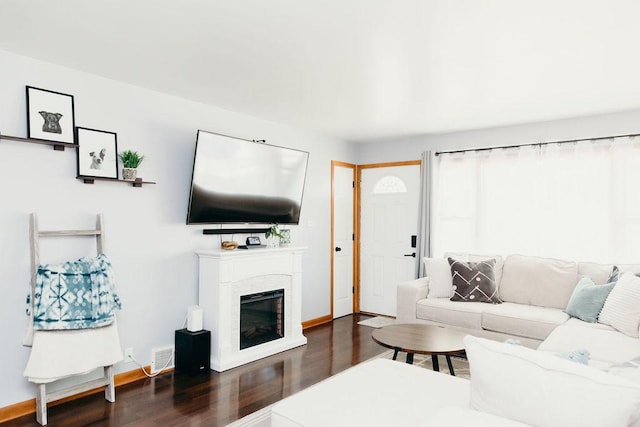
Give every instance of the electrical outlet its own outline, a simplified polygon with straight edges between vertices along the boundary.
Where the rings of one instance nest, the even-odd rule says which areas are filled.
[[[127,362],[133,362],[133,348],[126,348],[124,351],[124,361]]]

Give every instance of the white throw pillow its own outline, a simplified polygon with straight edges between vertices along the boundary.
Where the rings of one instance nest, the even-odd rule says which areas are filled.
[[[529,424],[542,427],[559,426],[572,426],[591,427],[640,425],[640,385],[585,365],[563,359],[551,353],[534,350],[525,347],[469,336],[465,336],[464,343],[470,366],[471,388],[470,408]]]
[[[609,325],[621,332],[632,337],[639,337],[640,317],[640,277],[635,276],[633,273],[625,272],[621,276],[606,300],[598,318],[598,322]]]
[[[424,260],[426,275],[429,278],[427,298],[450,298],[452,294],[452,279],[451,268],[446,258],[424,258]]]

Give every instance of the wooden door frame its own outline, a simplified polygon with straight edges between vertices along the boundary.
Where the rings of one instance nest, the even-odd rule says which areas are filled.
[[[361,313],[360,308],[360,250],[361,204],[361,192],[362,170],[367,169],[400,166],[406,166],[421,165],[421,160],[411,160],[407,161],[391,162],[360,165],[356,165],[356,190],[355,194],[356,198],[355,219],[356,230],[355,234],[354,261],[354,273],[355,277],[354,284],[354,312]]]
[[[356,287],[356,265],[359,261],[356,255],[356,251],[359,245],[355,244],[358,240],[356,229],[357,222],[357,214],[356,210],[357,204],[357,188],[356,181],[357,165],[350,163],[332,160],[331,165],[331,212],[330,263],[330,318],[334,319],[334,255],[335,251],[334,232],[335,221],[334,214],[334,170],[336,166],[348,168],[352,169],[352,176],[354,192],[353,195],[352,223],[354,232],[354,237],[352,240],[352,261],[353,265],[352,272],[352,282],[354,287],[352,312],[356,314],[356,295],[355,291]]]

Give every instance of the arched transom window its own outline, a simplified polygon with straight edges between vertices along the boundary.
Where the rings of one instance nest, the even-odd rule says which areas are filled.
[[[380,178],[375,184],[373,188],[373,194],[381,194],[402,193],[407,193],[407,188],[404,182],[398,177],[394,175],[387,175]]]

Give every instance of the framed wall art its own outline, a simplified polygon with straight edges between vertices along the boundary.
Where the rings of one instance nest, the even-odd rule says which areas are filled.
[[[117,156],[117,133],[80,127],[76,127],[76,140],[78,144],[77,170],[78,176],[89,177],[98,177],[118,179]]]
[[[26,86],[27,106],[27,118],[28,138],[47,140],[71,144],[75,143],[74,136],[75,121],[74,116],[74,99],[72,95],[65,94],[48,90]]]

